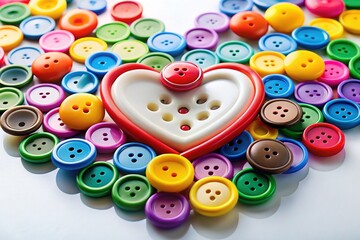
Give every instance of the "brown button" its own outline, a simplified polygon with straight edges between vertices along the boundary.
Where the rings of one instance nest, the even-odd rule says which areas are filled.
[[[261,139],[263,140],[258,140],[254,142],[248,147],[246,155],[247,159],[249,163],[254,169],[268,173],[274,174],[281,173],[289,169],[293,161],[293,157],[291,152],[287,146],[281,142],[277,140],[271,139]]]
[[[11,108],[4,112],[4,113],[1,117],[1,126],[4,131],[9,134],[18,136],[30,134],[40,128],[43,120],[43,115],[41,111],[35,107],[31,106],[17,106]]]
[[[302,108],[296,103],[290,100],[286,99],[274,99],[265,103],[262,107],[260,111],[260,117],[263,122],[273,127],[287,127],[297,123],[301,120],[302,116]]]

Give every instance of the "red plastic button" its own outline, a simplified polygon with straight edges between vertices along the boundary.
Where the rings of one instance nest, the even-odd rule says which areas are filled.
[[[257,13],[250,11],[246,11],[248,12],[242,12],[238,13],[231,18],[230,23],[230,29],[238,36],[254,40],[258,39],[267,33],[268,29],[268,23],[263,16]]]
[[[113,6],[111,10],[111,15],[115,20],[124,22],[128,24],[129,24],[138,19],[142,17],[143,8],[141,4],[137,2],[133,1],[121,1]]]

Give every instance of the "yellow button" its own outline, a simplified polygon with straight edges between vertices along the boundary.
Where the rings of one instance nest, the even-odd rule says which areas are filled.
[[[294,4],[290,3],[280,3],[273,5],[267,9],[264,16],[273,29],[278,32],[287,33],[291,33],[295,29],[303,25],[305,17],[303,12],[300,7]]]
[[[84,37],[86,38],[81,38],[75,41],[71,46],[69,52],[72,59],[78,62],[83,63],[85,62],[86,58],[90,55],[95,52],[103,51],[107,49],[107,43],[102,40],[97,38],[91,37]]]
[[[59,110],[59,114],[62,121],[66,125],[71,129],[80,130],[86,130],[91,126],[102,121],[105,115],[105,111],[102,103],[100,99],[96,96],[91,94],[85,93],[79,93],[68,96],[62,103]]]
[[[312,26],[320,28],[327,32],[329,35],[331,40],[337,39],[342,37],[344,33],[344,29],[342,25],[337,21],[333,19],[327,18],[316,18],[309,22],[309,25]]]
[[[156,157],[151,160],[148,165],[146,169],[146,176],[152,186],[156,188],[158,191],[171,192],[180,192],[184,190],[189,187],[192,183],[194,176],[194,169],[190,161],[186,158],[176,154],[164,154]]]
[[[67,4],[66,0],[31,0],[28,4],[29,7],[32,15],[36,15],[47,16],[52,18],[56,20],[60,18],[61,17],[63,12],[66,10]]]
[[[112,51],[120,56],[122,60],[124,63],[131,62],[135,62],[140,58],[145,55],[149,52],[148,46],[144,43],[140,41],[136,40],[125,40],[117,43],[112,47]]]
[[[319,78],[323,74],[325,69],[325,65],[323,60],[320,56],[313,52],[305,50],[298,50],[287,55],[284,62],[285,66],[285,70],[288,76],[294,80],[299,81],[315,80]]]
[[[192,187],[190,191],[190,202],[192,206],[195,211],[202,215],[213,217],[224,215],[233,209],[237,203],[238,199],[238,195],[236,186],[229,180],[225,178],[216,176],[209,177],[203,178],[196,182]]]
[[[269,126],[264,123],[258,118],[257,118],[249,125],[248,130],[249,132],[255,140],[266,139],[276,139],[278,135],[278,130]]]
[[[23,34],[19,28],[14,26],[6,25],[2,26],[0,26],[0,47],[2,47],[6,52],[18,46],[22,42],[23,38]]]
[[[349,11],[345,11],[340,15],[339,19],[341,24],[342,24],[346,31],[347,31],[354,34],[360,34],[360,10],[347,10]]]
[[[263,77],[270,74],[283,74],[285,71],[284,66],[284,62],[285,56],[282,54],[278,52],[270,51],[262,51],[264,52],[259,52],[252,56],[250,60],[250,67],[254,70],[262,77]]]

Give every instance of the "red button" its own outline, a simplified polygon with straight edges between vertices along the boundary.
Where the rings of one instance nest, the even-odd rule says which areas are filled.
[[[111,15],[115,20],[124,22],[128,24],[129,24],[138,19],[142,17],[143,8],[141,4],[137,2],[133,1],[121,1],[113,6],[111,10]]]
[[[325,157],[334,155],[338,153],[344,148],[345,142],[345,138],[344,134],[340,129],[333,125],[328,123],[317,123],[309,126],[303,131],[302,141],[309,151],[315,155]]]
[[[267,33],[268,29],[268,23],[263,16],[257,13],[250,11],[245,11],[247,12],[242,12],[238,13],[231,18],[230,23],[230,29],[238,36],[254,40],[258,39]]]

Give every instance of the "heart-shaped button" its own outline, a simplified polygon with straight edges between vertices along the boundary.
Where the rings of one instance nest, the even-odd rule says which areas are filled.
[[[171,91],[161,84],[159,72],[142,64],[131,63],[122,65],[110,71],[103,79],[100,92],[105,108],[113,120],[132,137],[154,148],[157,153],[172,153],[179,154],[189,159],[194,159],[218,148],[230,141],[242,132],[252,121],[258,113],[264,98],[264,87],[259,75],[248,67],[240,64],[226,63],[215,65],[205,70],[201,85],[188,91],[180,92]]]

